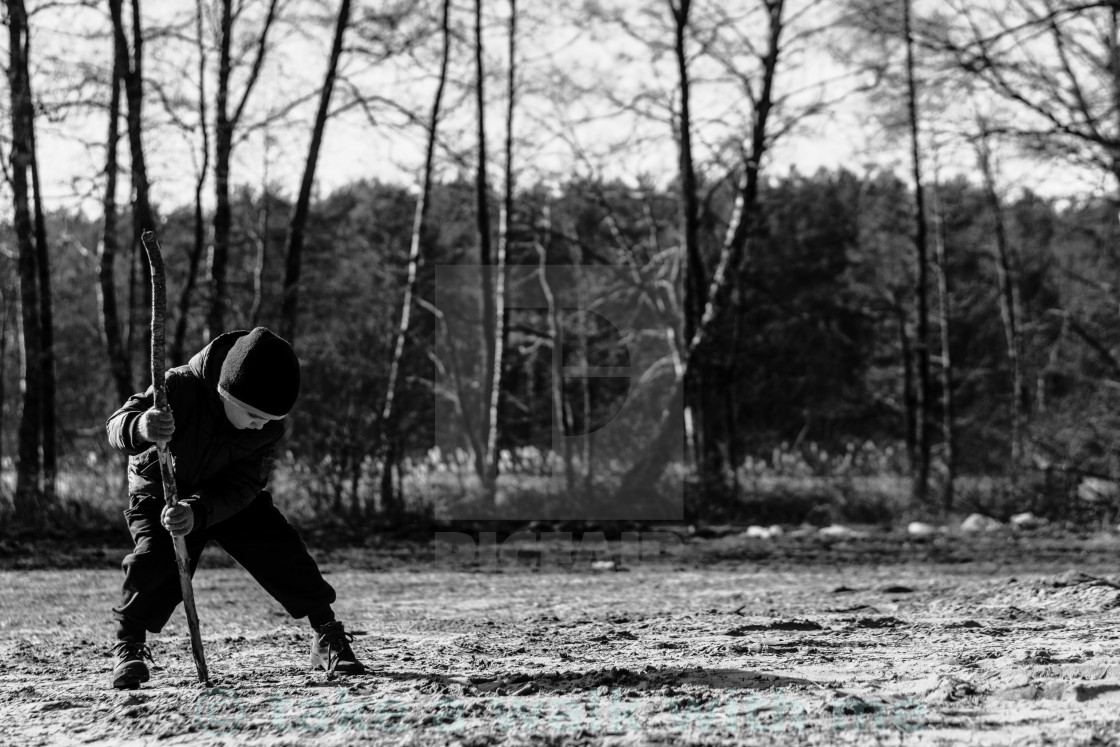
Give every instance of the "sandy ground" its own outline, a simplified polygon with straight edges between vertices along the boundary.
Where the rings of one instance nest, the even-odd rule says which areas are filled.
[[[21,568],[17,558],[1,554],[0,594],[0,745],[95,744],[441,744],[445,745],[816,744],[1120,744],[1120,590],[1115,537],[984,540],[962,537],[918,545],[904,540],[827,543],[789,538],[761,541],[734,536],[690,544],[681,555],[616,563],[583,557],[571,568],[532,568],[533,556],[480,568],[433,563],[429,547],[394,553],[366,550],[322,555],[329,579],[341,593],[337,612],[360,636],[354,645],[373,673],[330,680],[306,670],[309,628],[291,619],[242,571],[213,550],[194,581],[213,688],[197,685],[182,612],[153,641],[152,681],[134,692],[109,689],[111,608],[117,592],[116,548],[99,550],[72,569]]]

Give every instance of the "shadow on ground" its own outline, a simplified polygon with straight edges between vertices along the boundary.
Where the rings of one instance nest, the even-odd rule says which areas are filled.
[[[579,672],[528,673],[520,672],[492,678],[452,676],[415,671],[373,671],[372,676],[398,681],[423,681],[443,687],[461,687],[464,694],[525,695],[542,693],[549,694],[586,693],[597,688],[614,688],[627,690],[637,694],[657,693],[689,685],[720,690],[764,690],[776,687],[819,687],[819,683],[807,679],[769,672],[730,668],[680,667],[645,667],[641,671],[612,667]]]

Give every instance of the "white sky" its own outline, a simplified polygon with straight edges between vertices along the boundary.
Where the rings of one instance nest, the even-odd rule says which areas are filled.
[[[676,175],[676,148],[668,124],[621,112],[604,94],[628,101],[645,91],[653,93],[646,108],[665,118],[664,104],[677,81],[671,52],[652,60],[648,47],[601,22],[588,33],[573,24],[588,14],[584,5],[573,1],[545,19],[522,21],[518,77],[524,90],[514,130],[521,141],[515,155],[521,181],[550,180],[590,169],[632,180],[645,174],[662,183]],[[276,28],[262,77],[247,107],[245,123],[255,122],[298,96],[309,96],[308,103],[292,112],[288,125],[272,127],[267,148],[263,130],[257,130],[236,149],[232,182],[260,187],[267,159],[269,183],[290,196],[298,189],[315,102],[329,48],[334,2],[287,0],[288,11],[322,16],[322,27],[309,20]],[[374,105],[377,126],[356,108],[329,122],[317,173],[320,194],[363,177],[410,184],[419,170],[423,133],[383,105]],[[46,102],[92,100],[104,107],[109,97],[105,86],[81,85],[83,70],[105,79],[112,51],[103,10],[65,11],[50,10],[32,15],[36,94]],[[865,121],[867,103],[849,98],[790,133],[771,153],[770,174],[844,167],[858,172],[875,165],[907,170],[905,151],[889,145],[875,124]],[[45,197],[52,207],[80,207],[93,217],[99,213],[107,122],[104,112],[75,107],[50,120],[39,117],[38,143]],[[188,108],[179,113],[192,130],[171,127],[151,85],[147,86],[145,145],[154,198],[164,211],[191,201],[200,139],[196,113]],[[194,46],[193,3],[157,3],[145,2],[147,28],[179,20],[182,38],[147,44],[144,71],[170,95],[189,103],[197,94],[197,52]],[[426,117],[434,87],[435,58],[430,48],[423,63],[405,59],[374,65],[351,53],[344,58],[343,71],[368,95],[381,96]],[[749,110],[733,84],[705,81],[722,73],[713,63],[696,62],[693,100],[698,156],[705,162],[742,127]],[[787,113],[822,96],[834,98],[852,83],[815,40],[798,52],[789,52],[778,78],[778,93],[799,90]],[[470,49],[458,44],[441,134],[464,151],[473,145],[474,106],[462,87],[471,84]],[[1046,167],[1003,158],[1010,187],[1025,186],[1046,194],[1093,191],[1105,186],[1064,166]],[[496,78],[488,83],[488,134],[494,184],[500,172],[500,149],[504,133],[505,82]],[[493,28],[487,33],[489,68],[501,72],[505,66],[504,3],[494,3]],[[628,12],[637,34],[657,39],[655,23],[623,0],[614,1]],[[259,27],[260,3],[249,2],[240,28],[250,37]],[[559,75],[596,94],[568,101],[556,81]],[[212,123],[216,53],[210,38],[207,83]],[[972,171],[971,157],[946,154],[944,171]],[[458,4],[454,21],[462,33],[469,33],[469,4]],[[723,7],[752,7],[749,3],[697,3],[699,17]],[[826,24],[827,3],[803,23]],[[571,140],[587,152],[587,162],[573,156]],[[128,167],[127,141],[119,149],[122,170]],[[244,78],[243,70],[234,80],[235,101]],[[791,14],[809,0],[789,0]],[[347,91],[336,88],[336,104],[346,100]],[[441,172],[446,176],[455,168],[445,158]],[[127,199],[124,173],[118,203]]]

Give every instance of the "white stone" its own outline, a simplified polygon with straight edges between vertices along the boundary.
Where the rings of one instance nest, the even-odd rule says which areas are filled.
[[[907,532],[910,536],[921,537],[927,537],[937,533],[937,528],[930,524],[924,522],[915,521],[908,523]]]
[[[1116,481],[1093,477],[1084,477],[1079,484],[1077,490],[1077,495],[1080,500],[1092,503],[1110,503],[1120,499],[1120,484]]]
[[[829,526],[821,528],[818,533],[820,536],[838,538],[854,538],[865,537],[867,533],[858,531],[842,525],[833,524]]]
[[[977,513],[968,516],[961,525],[961,531],[967,533],[976,533],[996,531],[1002,528],[1003,524],[996,519]]]
[[[1030,512],[1024,512],[1013,515],[1010,519],[1011,524],[1020,528],[1031,528],[1040,526],[1046,523],[1045,519],[1038,518]]]

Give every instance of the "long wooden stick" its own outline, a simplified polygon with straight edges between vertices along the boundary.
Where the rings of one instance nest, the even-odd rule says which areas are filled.
[[[151,362],[151,373],[156,409],[168,410],[164,370],[165,360],[165,322],[166,288],[164,266],[157,237],[153,231],[143,231],[141,239],[151,267],[152,283]],[[172,536],[183,600],[190,635],[192,652],[200,683],[209,686],[209,677],[204,655],[190,572],[189,557],[184,536]],[[157,448],[166,505],[172,507],[178,504],[177,489],[172,462],[165,442],[157,442]]]

